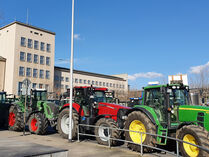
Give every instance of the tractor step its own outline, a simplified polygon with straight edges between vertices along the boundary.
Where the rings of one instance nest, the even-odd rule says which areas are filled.
[[[166,145],[167,142],[167,138],[161,137],[158,136],[157,139],[157,144],[164,145]],[[165,136],[167,137],[168,131],[169,130],[161,128],[159,129],[158,130],[158,135]]]

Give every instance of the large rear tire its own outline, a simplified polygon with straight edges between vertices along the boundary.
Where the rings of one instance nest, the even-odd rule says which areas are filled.
[[[112,119],[110,118],[103,118],[99,119],[96,123],[95,134],[97,136],[96,139],[98,143],[104,145],[108,145],[108,129],[103,127],[110,127],[109,134],[110,132],[110,137],[116,139],[120,139],[120,131],[117,129],[118,127],[117,123]],[[116,140],[111,139],[109,144],[113,146],[118,144],[118,141]],[[114,129],[111,129],[112,128]]]
[[[9,109],[8,124],[8,126],[9,130],[14,131],[22,131],[24,127],[23,117],[23,113],[22,112],[18,110],[17,106],[12,105]]]
[[[141,151],[141,149],[140,145],[136,145],[139,144],[141,144],[141,134],[139,133],[133,132],[129,132],[132,131],[138,131],[146,133],[156,134],[156,127],[146,115],[140,111],[134,111],[128,115],[128,117],[125,123],[125,129],[127,130],[131,130],[129,131],[125,131],[125,137],[127,141],[130,141],[136,143],[138,144],[129,143],[127,144],[128,148],[133,150],[136,151]],[[153,136],[146,134],[142,134],[142,142],[145,146],[146,145],[154,147],[156,144],[156,140],[155,136]],[[148,152],[152,151],[152,148],[144,147],[144,152]]]
[[[59,113],[58,122],[58,131],[61,137],[65,138],[66,139],[68,138],[69,128],[69,109],[67,108],[63,110],[62,110],[60,114]],[[77,136],[77,129],[79,120],[79,116],[77,112],[73,110],[72,113],[72,127],[73,125],[72,132],[72,139],[75,139]]]
[[[28,122],[29,130],[31,133],[35,134],[42,135],[46,134],[49,122],[48,121],[44,114],[37,112],[39,113],[33,113],[30,117]]]
[[[188,126],[183,126],[182,128],[178,130],[176,135],[178,139],[191,143],[197,145],[204,147],[208,149],[209,149],[209,135],[207,131],[203,128],[201,126],[193,125],[186,125]],[[182,156],[187,157],[191,157],[189,156],[196,157],[208,157],[209,155],[206,151],[204,151],[197,147],[184,143],[179,143],[180,153],[181,151]]]

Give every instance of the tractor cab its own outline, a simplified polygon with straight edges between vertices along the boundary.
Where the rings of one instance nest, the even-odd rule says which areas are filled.
[[[32,98],[38,101],[47,101],[47,90],[43,89],[34,89],[32,90],[31,91],[31,95],[34,97]]]

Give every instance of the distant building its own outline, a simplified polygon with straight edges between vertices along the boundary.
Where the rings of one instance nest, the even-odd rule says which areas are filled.
[[[4,89],[5,75],[6,61],[6,59],[0,56],[0,73],[1,71],[0,78],[0,91],[3,91]]]
[[[0,55],[6,59],[6,66],[5,77],[4,90],[12,94],[18,94],[22,87],[22,82],[26,77],[30,79],[33,88],[44,88],[49,91],[53,91],[54,77],[54,63],[55,33],[50,31],[19,22],[14,22],[0,28]]]
[[[90,86],[92,85],[98,87],[105,87],[109,89],[111,91],[115,91],[116,96],[118,97],[122,97],[127,95],[128,89],[128,76],[127,74],[113,75],[107,75],[95,73],[87,72],[78,70],[74,70],[73,74],[73,78],[74,86]],[[70,80],[70,69],[61,67],[55,67],[54,70],[54,93],[55,91],[58,95],[59,94],[66,92],[68,88],[69,90]]]

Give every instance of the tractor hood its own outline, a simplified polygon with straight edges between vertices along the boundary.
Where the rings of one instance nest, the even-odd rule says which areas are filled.
[[[108,107],[113,109],[117,109],[115,110],[120,109],[130,109],[132,108],[128,107],[122,105],[110,103],[108,103],[101,102],[97,104],[100,106],[103,106]]]
[[[185,105],[181,105],[183,106],[179,106],[179,121],[182,122],[192,122],[198,125],[205,127],[208,132],[209,130],[209,124],[207,123],[209,120],[209,107],[203,106],[195,106]]]

